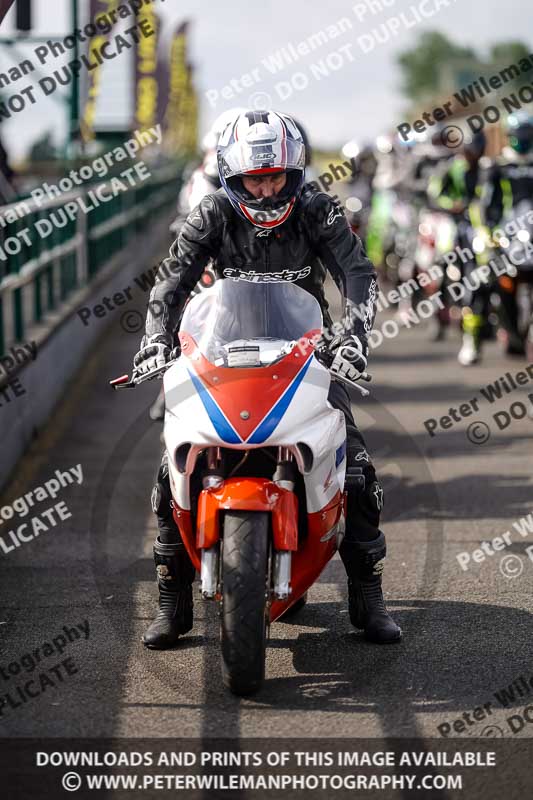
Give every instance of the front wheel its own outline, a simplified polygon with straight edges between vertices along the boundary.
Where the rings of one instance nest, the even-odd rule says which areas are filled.
[[[267,630],[267,607],[269,548],[269,516],[266,512],[225,512],[222,569],[222,609],[221,636],[224,683],[236,695],[246,695],[258,690],[264,680]]]

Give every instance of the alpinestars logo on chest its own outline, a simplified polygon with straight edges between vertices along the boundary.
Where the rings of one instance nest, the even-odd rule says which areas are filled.
[[[341,208],[335,207],[330,212],[327,218],[327,226],[331,226],[335,220],[335,219],[344,217],[343,216],[343,212]]]
[[[272,283],[285,281],[292,282],[304,279],[311,273],[311,265],[303,268],[293,270],[285,269],[280,272],[263,273],[253,270],[247,271],[236,268],[225,268],[222,275],[227,278],[255,283]]]

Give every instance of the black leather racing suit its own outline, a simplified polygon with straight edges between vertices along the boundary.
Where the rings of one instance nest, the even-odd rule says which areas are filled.
[[[292,281],[311,293],[320,303],[326,328],[332,324],[324,291],[324,280],[328,269],[345,299],[343,322],[346,331],[366,338],[372,327],[378,291],[375,269],[365,253],[360,240],[351,230],[341,208],[326,194],[305,187],[287,222],[271,230],[254,227],[236,213],[223,189],[204,197],[182,226],[179,237],[171,246],[169,257],[162,262],[151,293],[145,333],[173,346],[173,334],[178,327],[185,304],[210,258],[218,278],[228,277],[257,282],[276,279]],[[361,434],[353,420],[348,392],[337,383],[332,383],[329,399],[332,405],[345,413],[347,428],[347,472],[348,512],[346,537],[359,541],[371,541],[379,536],[379,518],[383,496]],[[176,541],[177,530],[168,512],[164,521],[158,513],[161,540]],[[167,480],[168,469],[163,461],[159,481]]]

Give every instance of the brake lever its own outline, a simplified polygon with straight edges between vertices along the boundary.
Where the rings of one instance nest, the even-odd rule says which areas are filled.
[[[108,382],[114,390],[128,388],[133,388],[147,381],[161,377],[168,369],[176,363],[178,359],[177,358],[167,362],[160,367],[147,373],[139,373],[133,372],[131,380],[127,374]]]
[[[332,380],[333,380],[344,385],[357,390],[364,398],[370,395],[369,391],[355,382],[349,380],[338,375],[330,372]]]
[[[330,372],[331,378],[339,383],[340,383],[355,389],[360,392],[363,397],[369,396],[370,392],[361,386],[356,382],[344,379],[337,374]],[[329,370],[333,362],[334,356],[329,350],[315,348],[315,355],[319,361]],[[357,380],[362,380],[366,382],[371,382],[373,376],[369,373],[365,372],[360,374]]]

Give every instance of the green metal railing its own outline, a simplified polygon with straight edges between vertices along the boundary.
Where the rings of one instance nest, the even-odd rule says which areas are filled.
[[[103,186],[108,196],[111,191],[110,182],[95,184],[42,203],[39,208],[32,198],[0,207],[0,355],[13,344],[25,339],[28,328],[45,321],[51,313],[59,310],[75,291],[87,285],[106,263],[129,244],[154,219],[158,219],[176,205],[180,184],[180,171],[174,164],[152,170],[151,178],[85,213],[80,208],[72,222],[67,216],[65,206],[81,197],[89,207],[88,191]]]

